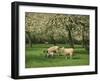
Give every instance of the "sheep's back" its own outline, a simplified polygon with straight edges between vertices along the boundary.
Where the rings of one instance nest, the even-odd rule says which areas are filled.
[[[49,50],[47,51],[52,52],[58,49],[60,47],[56,46],[54,46],[47,49]]]
[[[73,48],[66,48],[65,50],[64,48],[64,53],[67,54],[73,53],[74,49],[73,51]]]

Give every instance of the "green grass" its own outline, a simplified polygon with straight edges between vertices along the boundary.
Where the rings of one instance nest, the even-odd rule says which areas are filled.
[[[34,44],[32,48],[26,47],[25,62],[25,67],[28,68],[43,67],[51,67],[66,66],[74,66],[85,65],[89,65],[89,55],[87,51],[83,48],[82,48],[78,45],[75,46],[75,53],[72,59],[68,58],[70,59],[67,59],[63,56],[55,56],[50,58],[49,56],[49,58],[45,57],[45,53],[44,55],[43,50],[47,49],[48,47],[53,46],[51,44],[47,45],[41,44]],[[58,46],[62,46],[66,47],[66,46],[61,44]]]

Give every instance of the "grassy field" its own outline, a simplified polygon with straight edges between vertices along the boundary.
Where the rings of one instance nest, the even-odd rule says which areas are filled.
[[[25,62],[25,67],[28,68],[43,67],[51,67],[66,66],[74,66],[85,65],[89,65],[89,55],[87,51],[85,49],[78,45],[75,45],[75,53],[72,59],[65,59],[65,57],[63,56],[56,56],[52,58],[49,58],[45,57],[45,53],[44,55],[43,50],[47,49],[48,47],[53,46],[51,44],[47,45],[41,44],[36,44],[31,47],[33,48],[26,47]],[[65,45],[61,45],[61,44],[58,46],[62,46],[67,47]]]

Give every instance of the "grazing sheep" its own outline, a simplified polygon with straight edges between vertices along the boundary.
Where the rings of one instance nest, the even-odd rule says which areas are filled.
[[[53,46],[47,49],[47,56],[50,56],[59,55],[58,50],[59,52],[59,46]]]
[[[60,47],[60,51],[65,57],[66,55],[66,60],[67,58],[68,54],[69,55],[71,60],[71,58],[72,58],[74,50],[73,48],[66,48],[62,47],[61,49]]]

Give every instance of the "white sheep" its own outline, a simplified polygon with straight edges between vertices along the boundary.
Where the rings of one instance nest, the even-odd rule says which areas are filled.
[[[67,58],[68,54],[69,55],[71,60],[71,58],[72,58],[74,50],[73,48],[66,48],[62,47],[61,49],[60,47],[60,51],[65,57],[66,55],[66,60]]]
[[[47,49],[47,56],[50,56],[59,55],[58,50],[59,52],[59,46],[53,46]]]

